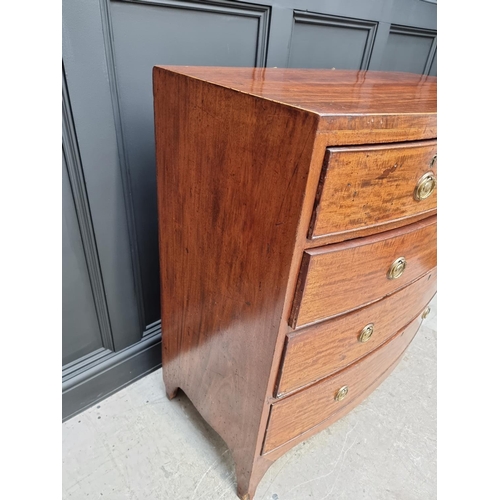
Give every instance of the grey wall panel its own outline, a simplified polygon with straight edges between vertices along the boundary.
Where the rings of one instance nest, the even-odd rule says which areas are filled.
[[[367,69],[375,36],[377,23],[352,19],[301,12],[295,12],[294,17],[294,22],[288,66],[298,68],[326,68],[349,69]]]
[[[102,347],[102,342],[82,241],[64,156],[63,154],[62,177],[62,211],[63,217],[62,228],[62,329],[64,333],[62,340],[62,361],[63,365],[67,364]]]
[[[363,20],[369,20],[394,22],[392,19],[395,3],[400,2],[411,2],[420,3],[420,0],[355,0],[353,1],[339,0],[272,0],[264,3],[272,6],[273,14],[276,7],[289,9],[296,11],[321,14]]]
[[[433,57],[429,73],[432,76],[437,76],[437,52],[436,52]]]
[[[393,0],[389,13],[389,17],[384,20],[392,24],[398,25],[409,26],[431,30],[437,30],[436,2],[428,2],[424,0]]]
[[[105,291],[102,277],[100,261],[95,238],[94,229],[80,154],[74,126],[74,120],[65,77],[63,70],[62,81],[62,146],[68,181],[71,189],[74,208],[82,243],[96,311],[103,348],[110,350],[115,349]]]
[[[62,416],[64,421],[136,380],[161,366],[161,335],[157,328],[149,334],[143,337],[140,342],[118,352],[103,351],[96,353],[94,362],[87,363],[87,368],[80,370],[76,370],[63,380]]]
[[[134,239],[129,237],[129,230],[122,173],[120,166],[110,76],[108,70],[109,60],[105,42],[105,34],[100,0],[64,0],[62,5],[63,23],[63,56],[65,73],[84,174],[89,203],[91,209],[94,229],[113,334],[114,347],[119,350],[138,341],[142,336],[137,300],[138,293],[134,283],[133,266]]]
[[[391,71],[399,71],[417,73],[422,74],[427,72],[426,69],[430,63],[430,59],[435,42],[436,33],[429,31],[412,29],[408,27],[392,26],[390,32],[380,66],[380,70]]]
[[[145,322],[149,325],[160,318],[156,190],[153,116],[152,67],[156,64],[251,66],[262,64],[266,39],[265,29],[267,9],[250,10],[243,5],[229,4],[197,4],[182,2],[163,2],[157,4],[137,2],[112,1],[110,14],[112,21],[113,47],[126,166],[129,172],[141,275]]]
[[[269,37],[268,42],[267,66],[272,67],[286,67],[288,63],[290,44],[293,26],[293,10],[286,8],[281,5],[274,5],[272,8],[272,13],[270,21]]]

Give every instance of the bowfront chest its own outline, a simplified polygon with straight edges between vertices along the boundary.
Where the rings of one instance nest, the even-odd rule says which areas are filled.
[[[397,364],[418,330],[436,289],[436,78],[410,74],[361,71],[156,66],[153,71],[162,306],[163,374],[169,399],[181,388],[204,418],[226,442],[235,460],[239,498],[250,500],[267,468],[287,450],[341,418],[378,386]]]

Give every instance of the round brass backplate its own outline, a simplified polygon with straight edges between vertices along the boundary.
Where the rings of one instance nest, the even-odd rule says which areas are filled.
[[[358,337],[358,341],[362,343],[369,341],[374,331],[374,324],[370,323],[363,328]]]
[[[422,316],[421,314],[422,319],[425,319],[429,314],[431,310],[431,308],[430,307],[426,307],[426,309],[422,312]]]
[[[414,191],[414,198],[417,202],[425,199],[429,197],[434,191],[436,187],[437,183],[436,178],[432,172],[430,172],[423,175],[418,181]]]
[[[338,391],[335,397],[336,402],[337,401],[340,401],[344,399],[347,395],[348,391],[348,386],[342,386]]]
[[[396,279],[400,277],[403,273],[406,267],[407,262],[405,258],[403,257],[399,257],[392,263],[388,271],[387,276],[388,279]]]

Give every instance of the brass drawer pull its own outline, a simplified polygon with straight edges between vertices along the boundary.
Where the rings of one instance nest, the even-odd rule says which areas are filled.
[[[430,172],[423,175],[419,180],[415,188],[414,193],[414,200],[419,201],[426,199],[432,194],[436,187],[437,183],[436,178],[432,172]]]
[[[370,323],[363,328],[358,337],[358,341],[362,343],[369,341],[374,331],[374,324]]]
[[[348,386],[346,385],[340,388],[335,396],[335,400],[337,401],[341,401],[347,396],[348,392]]]
[[[429,314],[431,310],[431,308],[430,307],[426,307],[422,313],[421,318],[422,316],[422,319],[428,318],[427,317]]]
[[[405,258],[403,257],[399,257],[392,263],[387,274],[387,278],[391,280],[399,278],[403,273],[406,267],[407,262]]]

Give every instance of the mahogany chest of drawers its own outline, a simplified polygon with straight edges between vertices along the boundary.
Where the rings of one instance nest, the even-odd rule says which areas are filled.
[[[155,67],[153,73],[159,221],[162,307],[163,373],[169,399],[181,388],[210,425],[225,440],[235,460],[239,497],[250,500],[269,465],[293,446],[342,417],[374,390],[396,365],[417,331],[436,288],[436,78],[417,75],[359,71],[194,67]]]

